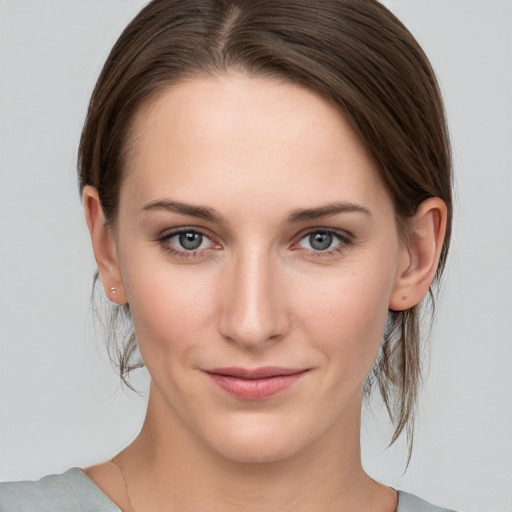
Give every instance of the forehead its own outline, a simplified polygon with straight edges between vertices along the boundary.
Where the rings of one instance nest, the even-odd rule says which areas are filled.
[[[241,73],[190,79],[169,87],[141,108],[132,125],[132,149],[127,160],[124,193],[129,194],[132,201],[145,202],[167,194],[207,203],[218,197],[235,199],[249,193],[254,200],[262,193],[267,201],[289,199],[301,204],[289,204],[290,208],[304,207],[304,201],[321,198],[325,201],[356,200],[342,195],[360,196],[359,200],[374,202],[383,194],[387,196],[375,166],[361,142],[342,115],[322,97],[293,83],[267,78],[249,77]]]

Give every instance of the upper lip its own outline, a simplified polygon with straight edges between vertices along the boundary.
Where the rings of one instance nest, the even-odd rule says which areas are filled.
[[[303,368],[288,368],[272,366],[267,367],[263,367],[251,369],[239,367],[216,368],[205,370],[208,373],[243,379],[252,380],[281,376],[285,376],[297,374],[307,370]]]

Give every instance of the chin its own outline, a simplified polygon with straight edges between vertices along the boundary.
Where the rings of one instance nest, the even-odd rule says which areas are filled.
[[[253,419],[247,419],[241,422],[236,422],[226,428],[226,423],[222,424],[221,431],[215,435],[215,428],[209,431],[206,441],[212,450],[222,457],[233,462],[252,464],[260,464],[280,461],[291,458],[307,447],[313,440],[304,438],[304,428],[282,423],[278,425],[275,421],[260,421]]]
[[[224,458],[232,462],[247,464],[263,464],[276,462],[291,458],[299,452],[300,448],[293,443],[288,442],[282,442],[274,436],[271,439],[267,436],[263,438],[245,438],[240,437],[218,445],[214,448],[217,453]]]

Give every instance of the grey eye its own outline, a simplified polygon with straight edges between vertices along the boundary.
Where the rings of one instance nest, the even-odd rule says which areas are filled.
[[[319,250],[320,251],[328,249],[331,245],[333,241],[333,236],[331,233],[323,232],[317,232],[309,235],[309,243],[311,247],[315,250]]]
[[[189,250],[195,250],[199,248],[202,244],[204,236],[200,233],[194,232],[183,232],[178,235],[178,239],[179,243],[184,249]]]

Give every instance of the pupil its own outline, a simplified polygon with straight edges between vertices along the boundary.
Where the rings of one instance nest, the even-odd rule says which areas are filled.
[[[331,234],[327,233],[315,233],[310,235],[309,239],[311,247],[316,250],[324,250],[330,247],[333,238]]]
[[[188,250],[195,250],[201,245],[203,236],[201,234],[192,232],[187,232],[179,234],[179,241],[182,247]]]

